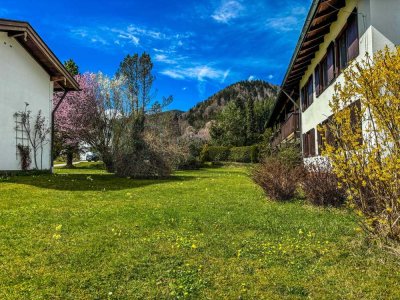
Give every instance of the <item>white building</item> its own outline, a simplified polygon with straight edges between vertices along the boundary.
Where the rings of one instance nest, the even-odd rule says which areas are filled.
[[[329,104],[333,94],[335,83],[343,81],[342,70],[351,66],[350,61],[363,59],[366,53],[372,54],[386,46],[393,47],[400,44],[400,0],[314,0],[312,4],[300,37],[281,87],[276,104],[268,123],[270,127],[275,126],[279,128],[273,143],[275,145],[298,138],[302,139],[302,145],[303,157],[308,158],[320,155],[319,145],[321,141],[317,133],[317,126],[326,122],[332,114]]]
[[[19,145],[30,146],[26,134],[19,123],[21,121],[19,116],[15,116],[15,113],[29,109],[33,117],[34,119],[40,110],[45,119],[46,125],[51,129],[53,107],[52,101],[54,92],[63,92],[62,95],[69,91],[79,90],[79,85],[29,24],[30,23],[0,19],[0,171],[10,171],[21,170],[21,161],[17,146]],[[52,165],[51,152],[51,130],[42,149],[38,151],[37,156],[38,168],[50,170]],[[33,157],[30,168],[34,168]],[[27,108],[25,103],[29,104]],[[31,156],[33,155],[31,148]]]

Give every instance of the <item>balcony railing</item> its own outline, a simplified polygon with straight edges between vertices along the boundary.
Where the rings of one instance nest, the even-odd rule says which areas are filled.
[[[272,142],[272,146],[275,147],[277,146],[284,141],[293,134],[293,137],[297,137],[296,136],[299,131],[299,113],[292,113],[288,118],[280,127],[277,131],[274,137]]]

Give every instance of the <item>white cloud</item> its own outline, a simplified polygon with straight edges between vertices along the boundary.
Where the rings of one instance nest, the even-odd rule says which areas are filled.
[[[293,8],[285,14],[279,15],[277,17],[269,18],[266,23],[267,28],[271,28],[277,31],[283,32],[287,32],[297,30],[301,27],[304,17],[307,13],[307,9],[302,6],[298,6]]]
[[[183,75],[180,71],[168,70],[164,70],[160,72],[162,74],[166,76],[170,77],[174,79],[184,79],[186,78],[185,75]]]
[[[287,16],[272,18],[268,19],[266,25],[269,28],[271,28],[277,31],[287,32],[290,31],[297,30],[299,26],[300,21],[297,17],[290,15],[291,16]]]
[[[248,81],[252,81],[256,79],[257,78],[253,75],[250,75],[248,79]]]
[[[164,34],[158,31],[146,29],[147,28],[141,28],[135,25],[132,25],[132,24],[127,27],[127,32],[131,33],[131,34],[143,36],[155,39],[165,39],[167,36]]]
[[[173,69],[166,69],[160,72],[162,74],[170,77],[176,79],[195,79],[201,82],[208,80],[217,80],[221,82],[221,83],[225,81],[231,70],[222,70],[210,67],[206,65],[201,66],[189,67],[177,67]]]
[[[164,63],[169,64],[175,64],[178,63],[174,60],[167,57],[167,55],[163,54],[156,54],[154,57],[154,59],[155,61]]]
[[[135,45],[139,45],[140,39],[134,35],[130,33],[125,32],[117,30],[111,30],[114,32],[118,33],[118,35],[117,37],[124,40],[127,40]]]
[[[187,90],[187,87],[183,87],[182,90],[185,91]]]
[[[70,34],[73,38],[82,40],[86,43],[88,42],[93,44],[112,45],[122,47],[131,44],[145,48],[151,47],[152,46],[159,41],[163,42],[165,41],[171,45],[167,47],[172,48],[178,46],[183,46],[184,40],[192,36],[192,33],[188,32],[179,33],[171,32],[167,29],[163,32],[159,30],[142,27],[132,24],[124,26],[104,26],[82,27],[77,27],[69,28]],[[162,50],[156,48],[153,50],[161,52]]]
[[[267,78],[270,80],[274,78],[275,77],[271,74],[269,74]]]
[[[221,4],[214,12],[211,16],[214,20],[220,23],[225,23],[225,24],[229,23],[230,20],[237,18],[244,9],[243,5],[238,2],[239,1],[231,0],[224,0]]]

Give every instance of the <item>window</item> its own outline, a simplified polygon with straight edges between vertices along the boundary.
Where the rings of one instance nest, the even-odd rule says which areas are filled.
[[[332,42],[328,48],[327,53],[325,56],[318,65],[315,70],[316,82],[317,83],[318,81],[318,87],[316,83],[316,85],[317,95],[319,96],[332,82],[335,78],[335,74],[334,53],[334,45]],[[317,80],[317,76],[318,74],[318,78]]]
[[[315,87],[317,96],[319,96],[333,81],[340,72],[342,70],[347,67],[348,63],[359,55],[359,47],[357,17],[357,12],[355,9],[349,18],[345,26],[335,41],[330,44],[324,57],[317,66],[314,73],[315,75]]]
[[[331,145],[335,147],[336,148],[335,144],[335,140],[332,132],[329,126],[330,126],[332,120],[332,116],[325,121],[318,125],[317,139],[318,145],[318,154],[322,156],[322,152],[325,148],[325,144]]]
[[[305,111],[313,102],[313,78],[311,74],[306,84],[302,89],[301,91],[302,101],[302,110]]]
[[[348,21],[347,38],[347,50],[348,48],[347,55],[348,61],[350,61],[357,57],[359,54],[359,47],[358,32],[357,15],[353,14],[349,19]]]
[[[318,152],[320,156],[325,147],[325,143],[326,144],[330,145],[337,149],[337,142],[334,137],[332,131],[329,126],[332,124],[332,120],[333,116],[331,116],[325,121],[318,125],[317,139],[318,143]],[[357,117],[359,112],[361,111],[361,101],[357,100],[344,109],[350,109],[350,123],[351,129],[354,134],[358,135],[358,142],[360,145],[363,143],[362,128],[362,120]]]
[[[341,34],[339,36],[336,41],[337,47],[337,66],[338,72],[346,68],[349,62],[354,59],[359,55],[359,46],[357,16],[357,12],[355,9],[352,14],[348,19],[347,23]]]
[[[320,77],[320,67],[318,64],[317,67],[315,69],[314,75],[315,81],[315,85],[316,95],[319,96],[321,92]]]
[[[325,88],[334,80],[335,76],[334,56],[334,45],[332,42],[328,48],[326,60],[327,68],[327,84],[325,87]]]
[[[304,157],[312,157],[316,155],[315,142],[315,130],[314,128],[307,132],[308,133],[303,134],[303,153]]]
[[[358,100],[349,105],[346,109],[350,109],[350,124],[353,134],[358,136],[358,143],[361,145],[363,142],[362,129],[362,117],[358,116],[361,111],[361,102]]]

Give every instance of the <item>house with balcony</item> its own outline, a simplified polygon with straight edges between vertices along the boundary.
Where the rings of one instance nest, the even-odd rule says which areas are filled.
[[[296,47],[280,89],[277,100],[268,122],[268,126],[276,129],[272,144],[278,146],[287,142],[299,141],[304,159],[308,160],[320,155],[321,144],[323,140],[317,130],[318,126],[326,123],[333,114],[328,104],[334,93],[334,84],[343,81],[342,70],[352,67],[353,60],[360,60],[365,57],[366,53],[372,54],[386,46],[390,48],[400,44],[400,1],[396,0],[313,0],[311,6]],[[325,138],[329,140],[329,132],[326,132]],[[356,100],[352,105],[359,105]]]
[[[54,93],[62,94],[58,106],[69,91],[79,91],[79,85],[29,23],[20,21],[0,19],[0,145],[1,152],[0,163],[0,172],[17,171],[22,169],[20,148],[26,148],[32,162],[28,169],[36,168],[44,170],[50,170],[52,166],[52,137],[51,130],[53,122],[54,111],[58,107],[53,107],[53,99]],[[35,125],[34,121],[39,112],[44,119],[44,125],[48,130],[42,136],[43,142],[39,144],[39,136],[35,130]],[[24,125],[22,112],[31,111],[32,118],[30,126]],[[39,150],[34,152],[33,145]],[[36,160],[36,165],[32,163]]]

